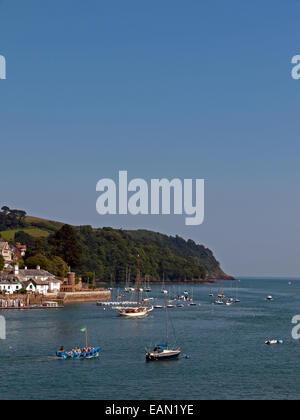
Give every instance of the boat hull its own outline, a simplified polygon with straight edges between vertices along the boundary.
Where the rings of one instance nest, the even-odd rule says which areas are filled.
[[[145,317],[153,310],[152,306],[151,308],[143,308],[128,310],[121,310],[120,309],[119,314],[121,317],[130,318],[140,318]]]
[[[86,352],[82,353],[70,352],[64,352],[58,351],[56,352],[56,356],[60,359],[65,359],[63,360],[70,359],[87,359],[98,358],[100,355],[100,348],[95,348],[91,351]]]

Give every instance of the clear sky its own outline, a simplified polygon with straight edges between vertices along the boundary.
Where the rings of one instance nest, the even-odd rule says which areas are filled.
[[[30,214],[76,224],[130,228],[146,228],[190,238],[211,248],[227,272],[235,275],[300,276],[299,244],[300,228],[299,161],[300,151],[299,132],[300,82],[291,78],[291,57],[300,53],[299,30],[300,0],[186,0],[50,0],[1,0],[0,5],[0,53],[7,59],[7,81],[0,80],[1,204],[26,210]],[[116,178],[118,170],[128,169],[130,178],[206,178],[206,222],[200,227],[186,227],[182,216],[102,217],[96,213],[96,182],[103,177]]]

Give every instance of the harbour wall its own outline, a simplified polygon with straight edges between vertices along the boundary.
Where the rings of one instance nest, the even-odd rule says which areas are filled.
[[[107,301],[111,300],[111,293],[112,292],[103,290],[101,291],[95,291],[73,292],[63,292],[59,293],[56,295],[56,299],[61,301],[64,303],[86,302]]]

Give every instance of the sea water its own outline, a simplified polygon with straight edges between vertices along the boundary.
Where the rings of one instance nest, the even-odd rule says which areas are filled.
[[[298,399],[300,395],[300,341],[292,339],[292,318],[300,313],[300,281],[293,280],[291,286],[288,279],[242,279],[238,286],[238,296],[241,302],[230,306],[213,304],[220,287],[224,287],[224,294],[228,297],[236,297],[236,283],[224,282],[213,286],[214,298],[209,298],[210,286],[202,285],[177,285],[168,287],[170,296],[181,294],[188,289],[198,306],[168,309],[170,345],[178,345],[188,357],[174,361],[146,363],[145,358],[145,349],[165,341],[165,310],[156,308],[146,319],[126,319],[120,317],[110,308],[97,307],[94,303],[71,304],[62,309],[14,311],[0,311],[6,318],[6,340],[0,340],[0,399],[144,399],[148,400],[173,399]],[[80,331],[86,325],[88,329],[89,346],[101,346],[101,358],[88,360],[60,360],[55,357],[56,350],[61,347],[84,346],[85,335]],[[153,286],[150,296],[154,296],[161,305],[165,298],[161,293],[161,286]],[[267,339],[284,339],[283,345],[268,346],[264,344]],[[275,299],[271,302],[265,301],[269,294]]]

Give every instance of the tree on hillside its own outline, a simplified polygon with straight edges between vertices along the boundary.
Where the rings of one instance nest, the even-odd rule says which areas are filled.
[[[0,257],[0,271],[3,271],[5,265],[5,261],[3,256],[1,254]]]
[[[83,272],[82,278],[83,282],[88,283],[88,284],[93,286],[95,281],[95,273],[91,272],[85,272],[84,274]]]
[[[20,243],[27,246],[29,248],[33,249],[36,241],[34,237],[23,231],[20,231],[15,233],[14,238],[15,243]]]
[[[44,255],[40,254],[36,254],[35,256],[32,256],[26,259],[26,265],[31,269],[36,269],[37,266],[40,266],[41,269],[51,272],[53,268],[53,267],[50,260]]]
[[[4,214],[6,215],[10,212],[10,208],[6,206],[3,206],[1,209]]]
[[[76,237],[74,229],[69,225],[64,225],[60,230],[56,232],[51,241],[52,248],[51,253],[54,255],[60,256],[73,270],[80,267],[82,263],[82,249]]]
[[[16,209],[12,210],[7,206],[3,206],[1,209],[0,216],[0,227],[2,230],[9,229],[14,229],[19,227],[24,228],[25,226],[25,219],[27,214],[25,211]]]
[[[39,265],[41,269],[45,270],[58,277],[66,277],[67,274],[69,270],[67,264],[63,261],[61,257],[57,256],[53,256],[47,257],[45,255],[41,254],[37,254],[26,259],[26,265],[30,268],[35,269]]]

